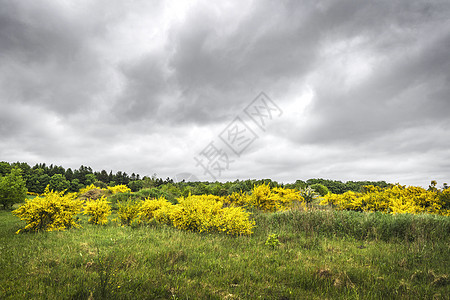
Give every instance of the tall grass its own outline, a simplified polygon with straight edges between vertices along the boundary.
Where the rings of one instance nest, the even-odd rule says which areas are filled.
[[[9,212],[0,211],[0,299],[296,299],[447,299],[450,292],[450,234],[450,218],[427,215],[420,216],[371,214],[353,212],[310,210],[268,214],[255,212],[253,216],[257,224],[254,235],[249,237],[233,237],[217,233],[192,233],[157,224],[133,228],[120,226],[114,223],[103,226],[88,225],[86,216],[81,216],[83,228],[57,232],[13,234],[24,225]],[[269,246],[265,243],[271,234],[277,234],[279,243]]]
[[[268,228],[291,232],[292,233],[317,234],[330,237],[352,237],[359,240],[406,241],[413,241],[419,239],[425,241],[439,240],[443,237],[448,236],[450,232],[450,218],[442,216],[426,214],[418,215],[404,214],[392,215],[379,212],[365,213],[350,211],[320,210],[315,209],[306,211],[289,211],[266,214],[257,213],[255,217],[261,231]]]

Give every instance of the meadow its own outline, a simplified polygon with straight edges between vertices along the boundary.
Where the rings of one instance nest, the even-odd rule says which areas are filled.
[[[0,299],[450,299],[450,218],[433,214],[390,214],[375,212],[338,211],[327,206],[321,207],[313,204],[307,209],[267,212],[252,208],[250,217],[256,224],[251,235],[228,235],[221,232],[191,232],[156,222],[123,227],[119,222],[109,222],[105,225],[90,224],[86,215],[77,215],[81,228],[72,228],[62,231],[43,231],[14,234],[26,224],[9,211],[0,211]],[[110,219],[117,218],[118,211],[113,209]]]

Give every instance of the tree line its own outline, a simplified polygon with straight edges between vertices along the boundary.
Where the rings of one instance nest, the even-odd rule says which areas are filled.
[[[9,189],[11,193],[17,189],[13,187],[13,181],[23,180],[26,190],[31,193],[42,194],[48,185],[51,190],[60,191],[76,192],[85,186],[93,184],[101,188],[123,184],[128,186],[134,193],[141,190],[147,190],[150,196],[164,196],[168,198],[174,198],[190,194],[194,195],[209,194],[220,196],[230,195],[235,192],[250,192],[255,185],[265,184],[271,187],[282,187],[300,190],[311,187],[321,195],[331,192],[335,194],[340,194],[350,191],[360,192],[363,186],[372,185],[384,188],[390,185],[384,181],[350,181],[344,182],[336,180],[320,179],[297,180],[293,183],[282,183],[269,179],[260,179],[236,180],[232,182],[175,182],[169,178],[157,178],[156,174],[150,177],[146,176],[142,177],[138,174],[133,173],[130,175],[122,171],[114,173],[105,170],[95,171],[90,167],[81,165],[78,169],[65,168],[57,165],[41,163],[31,166],[24,162],[17,162],[11,163],[3,161],[0,164],[0,182],[4,189]]]
[[[96,184],[100,186],[112,186],[120,184],[128,185],[132,182],[141,180],[140,175],[133,173],[129,175],[125,172],[119,171],[114,174],[111,170],[109,173],[105,170],[99,171],[94,171],[91,167],[82,165],[77,169],[66,168],[52,164],[48,165],[44,163],[35,164],[32,168],[28,163],[22,162],[17,162],[11,163],[3,161],[0,164],[0,177],[4,177],[14,169],[20,169],[22,178],[25,180],[28,192],[42,194],[47,185],[50,185],[50,188],[58,191],[67,190],[71,192],[77,192],[79,189],[91,184]]]

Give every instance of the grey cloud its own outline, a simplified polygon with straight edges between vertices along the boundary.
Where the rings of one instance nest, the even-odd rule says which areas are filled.
[[[448,99],[449,91],[450,57],[447,50],[449,46],[449,23],[444,23],[444,28],[419,28],[423,25],[421,20],[417,20],[416,29],[410,42],[405,45],[397,45],[394,54],[385,56],[382,52],[372,54],[383,58],[374,67],[373,74],[361,84],[355,85],[346,90],[338,78],[322,79],[316,87],[316,97],[311,111],[313,118],[317,120],[299,140],[324,143],[335,141],[363,142],[386,131],[413,126],[421,126],[430,121],[444,122],[445,126],[449,126],[446,112],[450,111],[450,103]],[[374,36],[370,38],[364,47],[370,48],[372,44],[377,44],[382,37],[378,38]]]
[[[338,176],[340,171],[356,177],[376,172],[380,175],[419,178],[412,170],[421,167],[427,174],[445,172],[429,158],[436,155],[441,162],[449,159],[444,150],[450,146],[443,136],[450,128],[448,119],[450,87],[450,25],[448,1],[277,1],[213,3],[204,1],[192,2],[191,7],[177,18],[177,11],[168,11],[166,4],[142,1],[130,2],[33,2],[0,0],[0,156],[14,157],[11,146],[23,157],[47,161],[54,157],[71,165],[90,164],[99,166],[111,163],[113,168],[127,170],[126,165],[144,169],[134,171],[146,174],[152,166],[172,175],[171,170],[190,171],[184,148],[198,146],[197,135],[203,141],[213,128],[223,128],[263,90],[286,111],[263,135],[279,138],[275,148],[261,136],[258,148],[250,149],[244,159],[229,174],[238,178],[276,176],[295,179],[302,176]],[[313,91],[312,101],[304,111],[292,104],[304,85]],[[388,171],[389,162],[408,157],[422,162],[405,162]],[[175,144],[181,149],[163,149]],[[197,136],[183,134],[195,130]],[[194,148],[188,153],[198,153]]]
[[[0,77],[4,98],[8,101],[23,102],[45,107],[62,114],[69,114],[82,109],[92,101],[94,95],[104,89],[105,75],[99,59],[89,43],[93,29],[87,29],[81,20],[75,20],[65,17],[64,13],[48,3],[26,3],[19,1],[2,1],[2,11],[0,15],[0,49],[2,53],[0,57],[2,73]]]
[[[170,91],[167,79],[165,67],[161,61],[161,57],[153,56],[149,55],[144,59],[138,61],[131,64],[122,66],[121,70],[125,81],[125,87],[119,99],[112,110],[118,119],[124,119],[134,121],[139,121],[143,118],[152,119],[157,118],[158,110],[163,101],[162,96]]]

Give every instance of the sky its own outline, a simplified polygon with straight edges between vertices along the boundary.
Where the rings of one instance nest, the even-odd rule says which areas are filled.
[[[55,164],[76,169],[83,165],[93,169],[178,179],[189,177],[207,181],[268,178],[286,183],[313,178],[340,180],[379,180],[406,185],[428,186],[431,180],[437,180],[439,186],[450,181],[450,6],[449,0],[323,1],[110,1],[70,0],[52,1],[0,0],[0,161]]]

